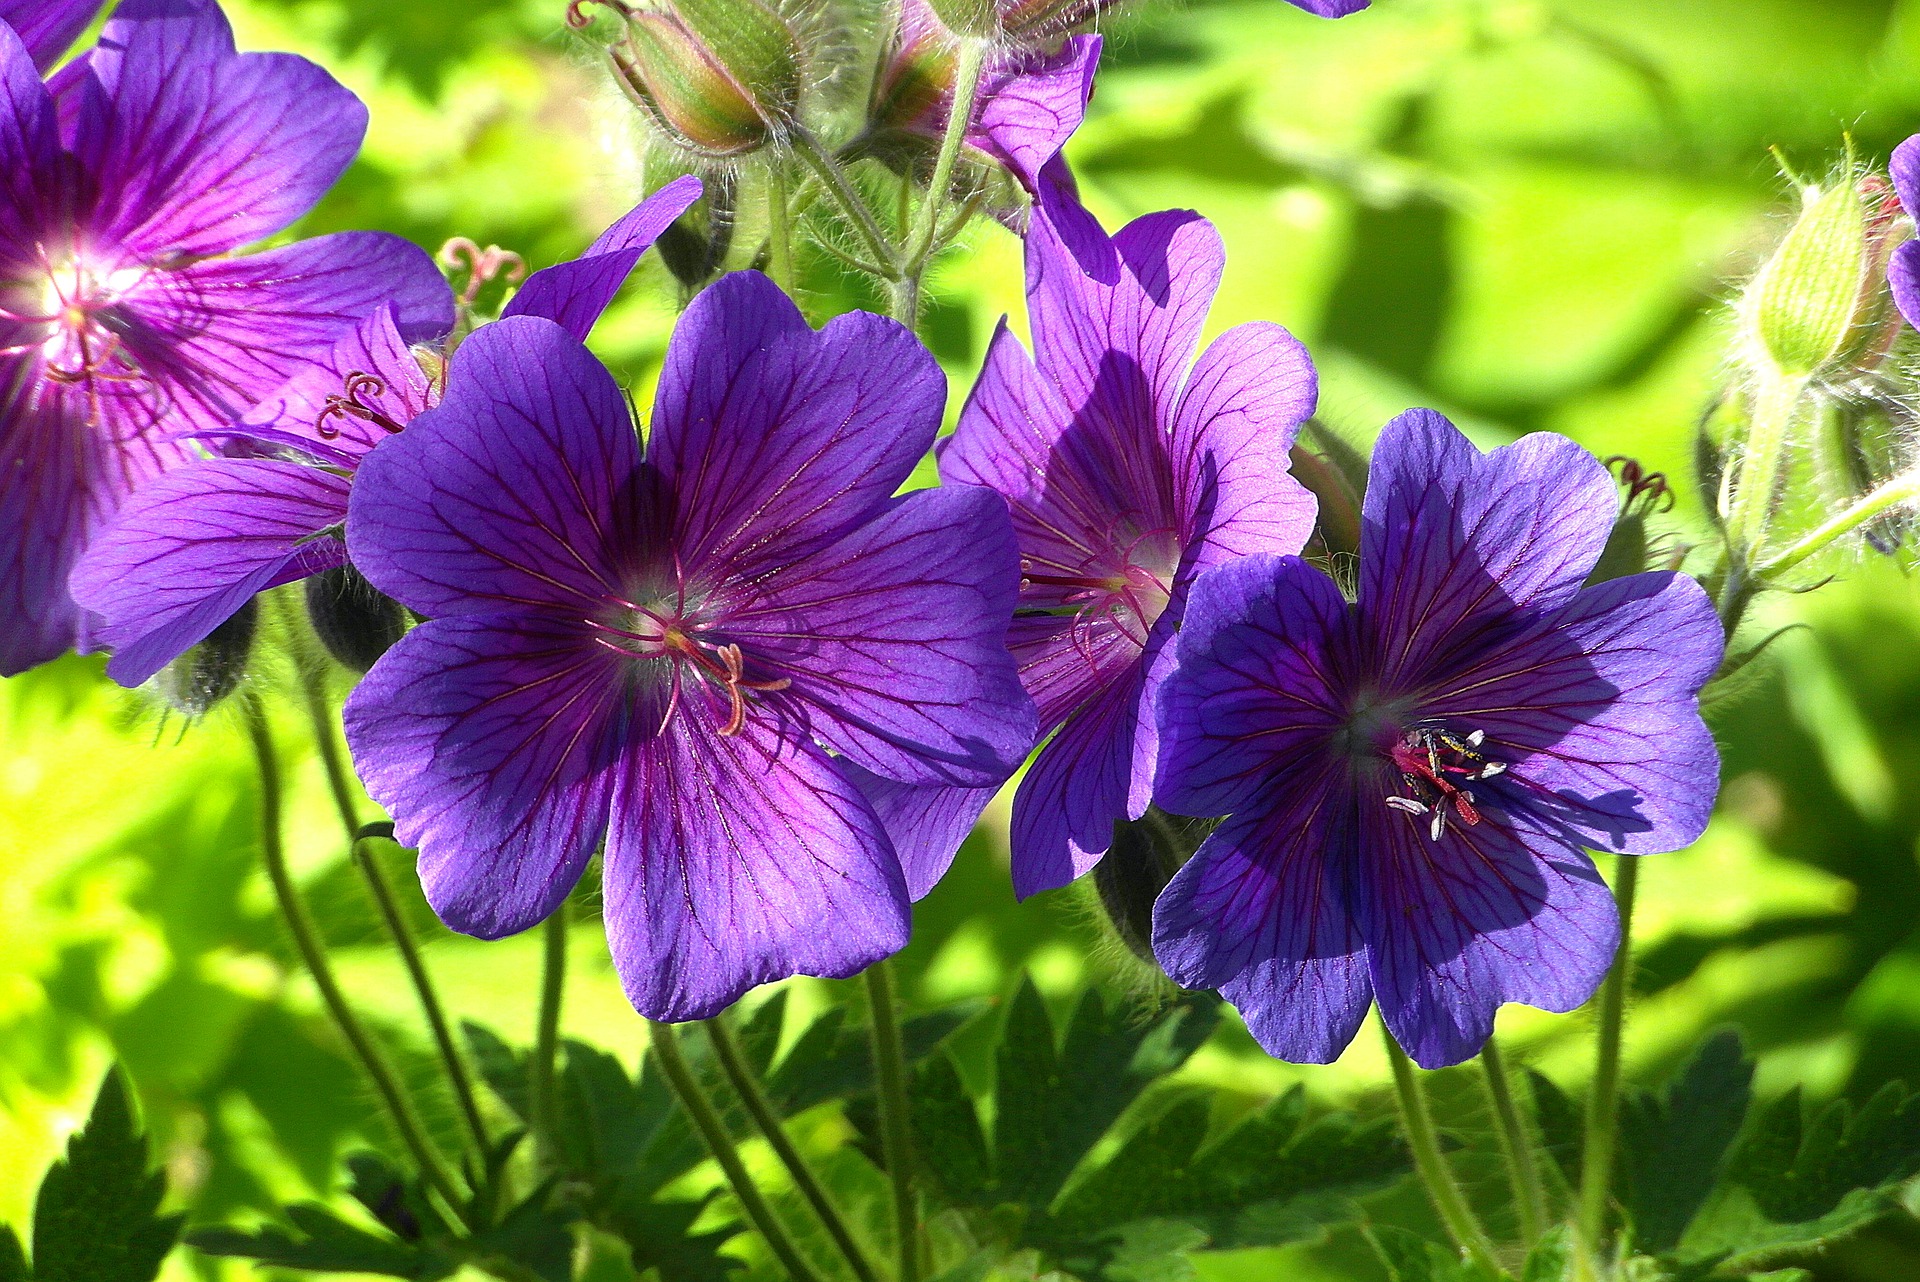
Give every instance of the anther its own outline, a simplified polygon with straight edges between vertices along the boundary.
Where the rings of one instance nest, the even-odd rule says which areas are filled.
[[[332,422],[337,418],[354,418],[374,424],[390,434],[398,434],[404,426],[380,409],[360,399],[363,393],[376,399],[386,393],[386,383],[376,375],[362,371],[352,371],[345,376],[342,393],[331,394],[326,397],[321,410],[314,422],[315,431],[324,440],[335,440],[341,435],[341,429]]]

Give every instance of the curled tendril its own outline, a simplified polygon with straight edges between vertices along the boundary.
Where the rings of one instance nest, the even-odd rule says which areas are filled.
[[[593,19],[584,12],[589,5],[597,5],[610,9],[624,17],[630,17],[633,10],[622,0],[570,0],[566,12],[566,25],[575,30],[581,30],[591,25]]]
[[[503,279],[510,284],[519,284],[527,275],[527,263],[521,255],[492,244],[483,249],[472,239],[463,236],[452,238],[445,242],[436,257],[443,268],[454,273],[465,272],[468,281],[459,296],[462,304],[471,308],[484,285],[497,278]]]
[[[315,431],[324,441],[338,439],[342,430],[335,423],[336,419],[353,418],[372,423],[391,434],[398,434],[404,426],[376,406],[361,400],[362,394],[375,399],[385,394],[388,386],[380,377],[364,371],[353,371],[345,376],[342,393],[330,394],[314,422]]]
[[[1613,455],[1603,460],[1604,465],[1616,474],[1619,482],[1627,491],[1626,503],[1630,505],[1644,499],[1650,510],[1664,513],[1673,510],[1676,499],[1665,473],[1646,470],[1638,460],[1622,455]]]

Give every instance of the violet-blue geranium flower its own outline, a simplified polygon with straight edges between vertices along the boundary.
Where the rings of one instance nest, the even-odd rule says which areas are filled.
[[[1343,17],[1360,11],[1368,7],[1372,0],[1288,0],[1295,6],[1320,17],[1333,18]]]
[[[34,64],[44,72],[66,52],[103,6],[104,0],[0,0],[0,22],[12,28]]]
[[[198,460],[159,476],[136,492],[78,562],[70,584],[76,600],[100,619],[95,638],[115,651],[107,672],[121,683],[136,686],[205,637],[257,593],[346,563],[343,531],[353,477],[365,454],[439,401],[447,354],[441,342],[409,346],[391,308],[385,306],[220,435],[249,456]],[[654,193],[599,237],[583,256],[533,273],[505,308],[505,315],[536,315],[555,320],[582,342],[647,247],[700,195],[700,180],[685,176]]]
[[[1018,789],[1013,808],[1012,851],[1015,891],[1022,896],[1065,884],[1089,869],[1109,847],[1115,821],[1142,815],[1150,798],[1157,744],[1151,700],[1173,657],[1169,645],[1192,577],[1224,559],[1249,552],[1297,553],[1312,530],[1315,501],[1289,474],[1289,447],[1316,400],[1315,373],[1303,346],[1278,324],[1255,322],[1228,330],[1194,360],[1197,339],[1221,277],[1225,251],[1213,226],[1189,211],[1148,214],[1109,239],[1084,213],[1064,236],[1043,208],[1026,239],[1032,357],[1003,323],[939,465],[945,483],[990,487],[1011,506],[1025,573],[1010,641],[1048,741]],[[911,864],[941,870],[987,797],[880,787],[874,796],[902,841],[925,846]]]
[[[292,55],[236,53],[228,23],[212,0],[123,0],[97,43],[57,74],[58,104],[14,30],[0,26],[0,615],[0,674],[22,671],[84,638],[85,620],[67,592],[68,571],[100,522],[146,480],[195,456],[183,434],[225,426],[382,303],[392,304],[403,336],[424,337],[451,325],[451,308],[438,271],[424,252],[389,234],[344,232],[235,258],[232,251],[279,231],[308,210],[352,160],[367,119],[359,100],[318,67]]]
[[[1920,329],[1920,240],[1906,239],[1895,248],[1888,264],[1888,279],[1898,308],[1909,324]],[[1891,159],[1890,173],[1900,204],[1909,217],[1920,216],[1920,134],[1909,138],[1897,147]]]
[[[891,320],[856,312],[815,331],[763,275],[728,275],[695,299],[670,342],[644,455],[620,387],[570,333],[548,321],[518,316],[481,328],[458,351],[443,402],[364,460],[351,496],[347,543],[354,564],[380,589],[428,618],[376,664],[346,705],[347,734],[362,778],[415,847],[427,898],[454,929],[489,938],[525,929],[554,910],[605,837],[603,888],[609,943],[630,999],[650,1018],[710,1017],[753,985],[797,973],[844,977],[899,948],[907,939],[909,894],[900,859],[848,769],[913,783],[989,785],[1007,776],[1033,742],[1033,712],[1004,645],[1019,575],[1011,528],[999,498],[972,487],[894,495],[934,440],[945,380],[919,341]]]
[[[1158,899],[1153,947],[1176,982],[1223,993],[1267,1051],[1290,1061],[1325,1062],[1340,1054],[1375,1000],[1394,1038],[1424,1067],[1454,1064],[1478,1053],[1504,1001],[1568,1012],[1591,996],[1616,951],[1616,908],[1586,849],[1633,855],[1675,850],[1701,835],[1717,792],[1718,757],[1696,697],[1723,657],[1722,629],[1704,591],[1686,575],[1656,571],[1586,586],[1617,512],[1607,469],[1568,439],[1541,433],[1483,456],[1442,416],[1416,410],[1388,425],[1375,448],[1364,505],[1357,602],[1348,602],[1332,579],[1297,557],[1255,557],[1211,571],[1195,585],[1178,645],[1179,667],[1161,690],[1158,803],[1183,815],[1229,815]]]

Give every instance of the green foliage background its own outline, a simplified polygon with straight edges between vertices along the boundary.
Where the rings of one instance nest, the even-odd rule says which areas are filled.
[[[1113,25],[1093,114],[1070,150],[1092,204],[1111,224],[1158,207],[1194,206],[1222,227],[1231,263],[1210,327],[1277,318],[1310,342],[1323,372],[1323,417],[1357,442],[1413,403],[1446,409],[1489,445],[1532,428],[1566,432],[1602,454],[1630,453],[1681,481],[1675,537],[1685,538],[1699,499],[1688,475],[1690,431],[1722,373],[1727,285],[1779,230],[1785,189],[1768,146],[1815,175],[1837,162],[1845,131],[1875,160],[1920,126],[1920,0],[1379,0],[1367,15],[1325,24],[1273,0],[1151,1]],[[333,1191],[344,1148],[385,1139],[275,921],[253,834],[253,787],[240,732],[221,715],[188,730],[105,681],[96,662],[70,659],[0,687],[0,1222],[25,1222],[33,1188],[115,1057],[136,1082],[180,1208],[202,1223]],[[1712,714],[1726,757],[1722,812],[1697,847],[1646,864],[1630,1069],[1655,1081],[1710,1026],[1733,1023],[1761,1054],[1756,1093],[1863,1097],[1888,1078],[1920,1076],[1920,588],[1889,560],[1831,565],[1840,581],[1815,595],[1767,603],[1772,622],[1811,624],[1781,639],[1759,684]],[[433,247],[455,233],[519,249],[537,266],[574,253],[639,194],[638,137],[627,110],[561,29],[562,0],[228,0],[243,47],[295,49],[324,63],[369,100],[374,122],[363,158],[301,231],[386,227]],[[1023,966],[1058,1007],[1089,982],[1119,1001],[1150,1001],[1076,890],[1012,902],[998,808],[918,915],[902,978],[916,1004],[1010,994]],[[431,1071],[409,993],[350,869],[292,711],[281,734],[300,771],[292,844],[349,986],[423,1081]],[[1182,1075],[1215,1093],[1216,1122],[1242,1115],[1296,1082],[1321,1102],[1383,1110],[1384,1062],[1369,1035],[1334,1067],[1298,1069],[1266,1060],[1230,1019]],[[1017,244],[986,225],[938,273],[931,333],[959,394],[1000,313],[1020,310]],[[454,1011],[524,1043],[532,1033],[537,944],[528,937],[489,945],[449,935],[413,904]],[[634,1061],[644,1030],[620,995],[590,903],[574,933],[566,1032]],[[643,396],[674,312],[675,286],[652,262],[595,341]],[[1379,1278],[1351,1231],[1311,1246],[1205,1258],[1208,1278]],[[1588,1054],[1584,1020],[1508,1011],[1509,1048],[1571,1091],[1581,1088]],[[1821,1278],[1920,1278],[1920,1232],[1897,1224],[1833,1253]],[[1486,1123],[1465,1073],[1440,1077],[1445,1119],[1469,1137]],[[801,1138],[824,1153],[844,1142],[846,1123],[825,1108],[802,1118]],[[845,995],[799,980],[791,1000],[811,1010]],[[1409,1223],[1425,1210],[1404,1191],[1374,1212]],[[810,303],[822,315],[844,306],[824,269]],[[168,1276],[216,1272],[180,1256]]]

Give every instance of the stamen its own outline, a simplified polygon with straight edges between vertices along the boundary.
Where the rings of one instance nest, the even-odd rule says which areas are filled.
[[[1480,750],[1486,739],[1484,731],[1476,730],[1463,737],[1442,729],[1422,727],[1408,731],[1388,752],[1411,796],[1392,795],[1384,799],[1389,807],[1413,815],[1432,815],[1428,826],[1430,839],[1437,842],[1446,832],[1449,811],[1461,823],[1472,827],[1482,821],[1477,798],[1463,783],[1495,777],[1506,770],[1506,763],[1489,761]]]
[[[333,424],[334,419],[354,418],[374,424],[390,434],[398,434],[405,427],[380,409],[361,400],[362,393],[377,398],[386,394],[387,384],[376,375],[362,371],[351,371],[343,381],[343,393],[331,394],[326,397],[321,410],[314,422],[315,431],[324,441],[340,438],[341,429]]]
[[[471,309],[485,284],[500,277],[510,284],[517,284],[525,278],[527,267],[525,259],[517,253],[492,244],[482,250],[477,243],[468,237],[452,237],[444,243],[436,258],[448,272],[458,273],[464,269],[468,281],[458,297],[462,305]]]

